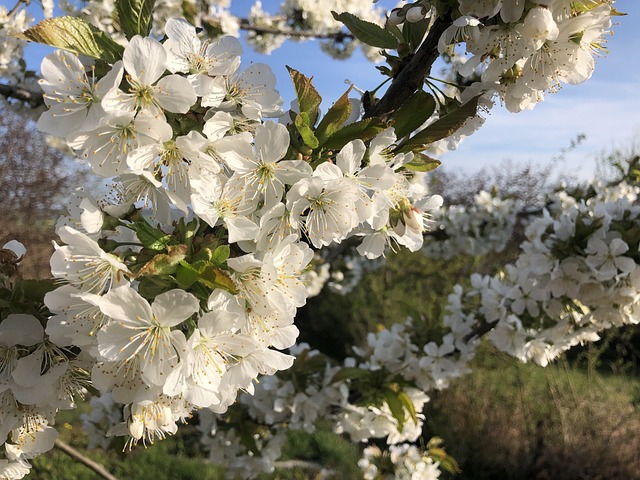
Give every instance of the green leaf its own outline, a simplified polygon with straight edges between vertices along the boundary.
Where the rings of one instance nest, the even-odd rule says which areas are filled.
[[[215,266],[211,265],[205,268],[198,281],[204,285],[212,289],[216,289],[218,288],[223,289],[235,295],[238,291],[233,279],[223,270]]]
[[[175,241],[171,236],[145,222],[137,222],[127,225],[127,227],[135,231],[139,240],[142,244],[145,247],[152,250],[159,251],[164,250],[167,246]]]
[[[421,153],[414,153],[414,160],[404,165],[406,169],[419,172],[428,172],[433,170],[442,164],[441,162],[426,155]]]
[[[384,391],[384,398],[393,416],[397,422],[397,428],[400,433],[403,429],[405,419],[405,415],[402,401],[400,399],[398,393],[389,389]]]
[[[315,135],[320,144],[324,144],[327,139],[340,129],[340,128],[349,117],[351,113],[352,107],[348,97],[352,87],[348,87],[350,88],[335,102],[322,119],[316,130]]]
[[[332,377],[331,382],[332,383],[348,380],[363,378],[370,376],[371,372],[370,370],[353,367],[345,367],[340,370]]]
[[[372,117],[348,125],[338,130],[325,141],[322,147],[330,149],[340,149],[349,142],[356,139],[360,139],[366,141],[374,137],[388,127],[388,124],[377,117]]]
[[[431,458],[435,461],[440,463],[440,467],[444,470],[454,475],[461,473],[461,470],[456,460],[451,456],[442,448],[437,447],[435,448],[429,448],[427,454]]]
[[[20,281],[17,287],[21,289],[24,299],[32,302],[43,303],[45,295],[49,292],[54,290],[58,286],[53,279],[36,280],[30,279]]]
[[[420,89],[415,93],[406,101],[402,105],[393,116],[394,122],[394,128],[397,138],[400,139],[412,133],[428,119],[429,119],[435,110],[436,104],[433,96]]]
[[[342,22],[357,39],[366,44],[372,46],[385,49],[394,49],[398,47],[398,42],[395,36],[390,32],[376,24],[363,20],[349,13],[343,13],[339,14],[333,11],[332,12],[333,17],[338,21]]]
[[[292,79],[295,89],[300,112],[307,114],[309,118],[308,125],[311,126],[315,125],[319,113],[319,109],[322,99],[318,92],[312,84],[313,77],[309,78],[287,65],[287,69]]]
[[[398,393],[398,397],[403,407],[409,414],[414,423],[418,424],[418,419],[414,404],[410,398],[406,393],[402,391],[402,392]]]
[[[193,267],[186,262],[182,261],[178,265],[176,269],[175,278],[177,283],[179,287],[186,289],[190,288],[193,284],[197,282],[200,277],[201,271]]]
[[[197,218],[192,219],[190,222],[186,223],[184,218],[180,218],[175,230],[175,234],[179,243],[191,246],[192,243],[198,229],[199,225]]]
[[[139,270],[136,276],[137,277],[156,275],[171,275],[177,272],[178,264],[186,258],[186,254],[188,249],[187,245],[167,246],[168,254],[157,254]]]
[[[304,142],[307,146],[313,149],[317,148],[319,146],[319,142],[310,126],[306,122],[304,117],[307,116],[306,114],[300,114],[295,117],[294,123]]]
[[[124,51],[123,47],[111,39],[108,35],[81,19],[76,17],[65,16],[46,19],[22,33],[22,37],[28,40],[58,48],[104,61],[111,64],[121,59]]]
[[[476,96],[455,110],[441,117],[436,121],[397,147],[395,153],[414,151],[426,148],[429,145],[434,142],[450,136],[463,126],[468,119],[476,115],[479,96]]]
[[[224,264],[230,256],[230,247],[227,243],[216,248],[211,254],[209,260],[212,263],[219,266]]]
[[[428,29],[430,19],[429,17],[417,22],[413,23],[406,21],[404,22],[402,32],[404,40],[408,43],[413,51],[417,50],[421,43]]]
[[[155,0],[116,0],[116,8],[121,29],[129,40],[135,35],[148,36],[151,29],[152,16]]]
[[[175,288],[176,284],[173,278],[169,276],[146,276],[148,277],[143,277],[138,286],[138,291],[146,300],[152,301],[158,295]]]

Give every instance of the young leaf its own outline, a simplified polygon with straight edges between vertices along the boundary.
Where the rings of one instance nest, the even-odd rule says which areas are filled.
[[[394,122],[394,128],[397,138],[400,139],[412,133],[428,119],[429,119],[435,110],[436,104],[433,96],[421,90],[415,93],[406,101],[402,105],[393,116]]]
[[[445,115],[400,145],[395,151],[397,153],[419,150],[429,145],[434,142],[450,136],[463,126],[468,119],[476,115],[479,96],[476,96],[452,112]]]
[[[319,142],[319,144],[324,144],[324,142],[340,128],[349,117],[351,113],[352,107],[348,97],[352,87],[349,88],[332,106],[327,113],[322,119],[316,130],[315,135]]]
[[[394,49],[398,47],[398,42],[395,36],[390,32],[376,24],[363,20],[349,13],[343,13],[339,14],[332,11],[333,18],[344,24],[357,39],[366,44],[371,46],[386,49]]]
[[[169,245],[174,242],[174,239],[169,235],[165,233],[161,230],[152,226],[145,222],[138,222],[127,225],[127,227],[135,231],[138,238],[144,247],[153,250],[160,251],[165,249]]]
[[[322,99],[318,92],[312,84],[312,79],[305,76],[296,70],[288,66],[287,67],[293,82],[299,107],[301,113],[306,113],[309,118],[309,126],[315,125],[319,113],[319,109]]]
[[[188,248],[187,245],[167,246],[168,254],[157,254],[139,270],[136,277],[156,275],[170,275],[175,273],[179,263],[185,259]]]
[[[180,288],[187,289],[191,287],[200,277],[201,272],[205,268],[198,269],[188,263],[184,261],[180,261],[178,265],[176,270],[175,277],[177,283]]]
[[[121,59],[124,48],[95,27],[86,22],[80,18],[65,16],[46,19],[23,32],[22,36],[28,40],[58,48],[104,61],[111,64]]]
[[[212,265],[205,268],[198,280],[199,282],[208,287],[213,289],[220,288],[225,290],[235,295],[238,291],[233,279],[224,271]]]
[[[402,401],[400,399],[398,393],[389,389],[384,391],[384,398],[394,418],[396,419],[398,432],[401,432],[403,429],[405,419],[405,415]]]
[[[404,165],[406,169],[419,172],[428,172],[436,168],[441,165],[441,162],[426,155],[421,153],[414,153],[414,159],[410,162]]]
[[[209,260],[212,264],[216,265],[220,265],[224,264],[230,255],[230,247],[228,244],[224,244],[217,247],[211,254]]]
[[[371,375],[371,370],[363,369],[355,367],[345,367],[335,373],[331,380],[331,383],[334,383],[346,380],[354,379],[365,378]]]
[[[387,128],[387,124],[377,117],[372,117],[348,125],[338,130],[325,141],[322,147],[330,149],[340,149],[350,141],[357,139],[365,141],[372,138]]]
[[[117,0],[116,5],[120,26],[127,39],[131,39],[134,35],[148,36],[151,29],[152,14],[155,0]]]
[[[404,408],[409,414],[414,423],[418,424],[418,419],[414,404],[408,395],[404,392],[398,392],[398,398]]]
[[[294,123],[298,131],[304,142],[304,144],[313,149],[317,148],[319,146],[319,142],[310,126],[305,122],[305,118],[306,114],[300,114],[296,116]]]

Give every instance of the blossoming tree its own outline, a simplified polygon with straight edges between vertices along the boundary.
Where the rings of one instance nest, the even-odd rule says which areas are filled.
[[[44,58],[39,84],[46,109],[38,119],[39,130],[57,137],[98,176],[111,179],[112,189],[102,198],[80,187],[56,227],[60,240],[50,261],[54,283],[21,280],[18,265],[25,252],[18,242],[4,244],[0,288],[0,436],[5,448],[0,461],[0,478],[23,478],[29,471],[29,459],[54,447],[56,411],[73,408],[77,398],[91,391],[93,412],[85,417],[95,445],[107,436],[124,436],[129,447],[170,435],[196,411],[212,460],[226,464],[231,475],[250,477],[271,469],[281,450],[286,428],[313,431],[317,420],[332,420],[335,430],[359,442],[385,437],[399,478],[436,478],[447,459],[434,441],[425,452],[412,444],[421,434],[427,393],[464,374],[482,336],[518,359],[545,365],[558,354],[612,326],[638,322],[640,221],[636,186],[628,182],[598,186],[583,195],[553,194],[528,218],[521,256],[496,276],[472,276],[470,291],[458,286],[447,299],[442,338],[420,343],[409,318],[368,337],[343,364],[297,342],[296,312],[319,287],[336,245],[353,245],[364,263],[401,248],[420,254],[446,256],[465,248],[499,252],[522,206],[481,194],[475,211],[442,207],[442,197],[429,194],[422,176],[440,164],[433,156],[480,128],[483,113],[498,103],[515,112],[529,109],[562,84],[577,84],[591,77],[596,55],[616,13],[610,0],[423,0],[404,4],[386,12],[367,1],[284,2],[280,15],[267,15],[257,1],[248,20],[231,18],[227,2],[177,2],[117,0],[113,5],[91,1],[78,7],[65,3],[66,16],[49,18],[31,27],[21,1],[5,16],[3,44],[3,95],[38,106],[20,58],[22,41],[40,42],[61,49]],[[286,111],[269,65],[241,66],[242,45],[231,35],[236,27],[250,31],[249,40],[267,50],[286,37],[310,35],[329,39],[334,52],[342,54],[357,42],[387,64],[377,67],[390,83],[383,94],[377,88],[355,95],[351,87],[324,113],[311,74],[288,67],[297,98]],[[366,447],[361,464],[365,478],[376,478],[376,447]],[[429,75],[435,61],[442,56],[450,63],[450,79],[438,82]],[[252,419],[253,431],[231,421],[230,408]],[[424,238],[429,228],[445,234]],[[48,17],[53,7],[43,2]]]

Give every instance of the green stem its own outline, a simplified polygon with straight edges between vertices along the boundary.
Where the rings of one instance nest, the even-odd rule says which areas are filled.
[[[427,79],[428,79],[440,82],[444,84],[449,85],[455,87],[459,89],[462,89],[463,87],[459,85],[449,81],[443,79],[435,78],[437,77],[428,76]]]

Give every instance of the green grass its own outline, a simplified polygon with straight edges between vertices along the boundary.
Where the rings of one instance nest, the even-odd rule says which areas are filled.
[[[433,395],[433,402],[427,405],[427,433],[444,437],[448,451],[458,460],[463,471],[459,479],[489,480],[546,479],[580,480],[584,479],[631,480],[640,478],[640,413],[638,409],[640,379],[626,376],[591,372],[560,362],[543,369],[534,365],[524,365],[486,348],[475,362],[473,374],[458,381],[447,390]]]

